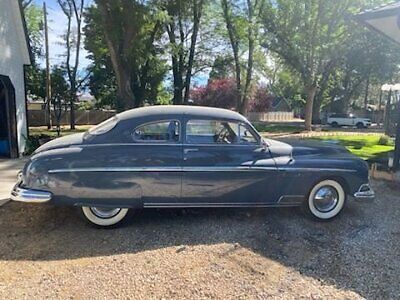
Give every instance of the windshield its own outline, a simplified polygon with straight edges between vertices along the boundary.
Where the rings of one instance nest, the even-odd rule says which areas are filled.
[[[114,128],[118,122],[119,118],[118,120],[117,116],[115,116],[95,126],[90,129],[89,129],[88,133],[92,135],[100,135],[108,132]]]

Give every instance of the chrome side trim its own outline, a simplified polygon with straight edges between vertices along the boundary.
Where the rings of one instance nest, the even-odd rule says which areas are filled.
[[[317,172],[321,171],[330,172],[356,172],[356,170],[345,169],[311,168],[279,168],[267,166],[256,166],[251,165],[247,166],[223,166],[201,167],[100,167],[74,168],[70,168],[52,169],[47,172],[51,174],[57,173],[80,172],[219,172],[252,171],[265,171],[269,170],[284,171],[294,171]]]
[[[354,194],[354,198],[357,200],[371,200],[375,198],[375,193],[368,183],[367,184],[363,184],[359,187],[358,191]]]
[[[300,167],[286,168],[280,168],[278,167],[279,170],[284,171],[318,171],[337,172],[357,172],[357,170],[352,169],[348,169],[330,168],[304,168]]]
[[[193,208],[197,208],[220,207],[229,207],[233,208],[240,207],[277,207],[281,207],[285,206],[286,207],[297,206],[301,205],[298,203],[286,203],[282,204],[276,203],[146,203],[142,206],[145,208],[189,208],[187,207]]]
[[[16,201],[28,203],[44,203],[50,201],[52,197],[51,193],[46,191],[42,191],[30,189],[28,189],[20,187],[20,183],[17,183],[14,187],[11,193],[11,200]]]
[[[220,172],[243,171],[247,171],[278,170],[274,167],[270,167],[262,169],[258,168],[254,169],[248,166],[228,167],[220,166],[222,167],[110,167],[88,168],[76,168],[52,169],[47,172],[51,174],[57,173],[80,172]]]
[[[89,147],[108,147],[117,146],[115,147],[122,146],[177,146],[181,147],[184,145],[183,144],[179,142],[175,143],[161,143],[163,142],[157,143],[143,143],[137,142],[135,143],[112,143],[92,144],[72,145],[69,147],[91,148]]]
[[[106,146],[160,146],[174,146],[195,147],[199,146],[224,147],[252,147],[261,146],[257,144],[228,144],[216,143],[212,144],[202,143],[180,143],[182,142],[170,143],[157,142],[149,143],[136,142],[134,143],[110,143],[94,144],[72,145],[70,146],[73,147],[85,147]]]
[[[299,198],[301,200],[302,200],[306,197],[303,195],[283,195],[278,199],[277,203],[283,204],[287,204],[283,201],[284,199]],[[289,203],[291,203],[290,201]]]
[[[58,173],[81,172],[181,172],[183,168],[175,167],[98,167],[93,168],[87,167],[89,168],[74,168],[54,169],[50,170],[47,172],[51,174]]]

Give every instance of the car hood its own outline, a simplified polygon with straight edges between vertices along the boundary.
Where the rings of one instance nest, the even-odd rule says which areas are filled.
[[[86,133],[75,133],[77,134],[73,134],[66,136],[57,138],[48,142],[37,148],[34,154],[45,151],[55,149],[68,147],[72,145],[75,145],[82,144],[84,139],[84,134]]]
[[[303,156],[315,156],[313,155],[322,156],[330,155],[339,156],[352,156],[350,152],[344,147],[333,142],[327,141],[321,142],[323,141],[302,140],[286,139],[278,140],[267,140],[270,150],[274,156],[290,156],[294,157]]]
[[[346,148],[332,141],[323,141],[301,140],[295,140],[291,141],[287,141],[288,144],[293,147],[293,153],[292,151],[293,156],[314,155],[349,155],[350,153]]]

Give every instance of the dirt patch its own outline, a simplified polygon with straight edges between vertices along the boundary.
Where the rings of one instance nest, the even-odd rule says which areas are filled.
[[[378,197],[374,203],[358,203],[350,200],[344,213],[333,222],[319,223],[306,219],[298,209],[207,209],[185,210],[144,210],[133,215],[123,228],[108,230],[93,229],[79,218],[74,209],[46,206],[9,203],[0,208],[0,299],[13,299],[30,297],[43,298],[212,298],[341,298],[399,298],[400,256],[400,193],[381,182],[373,182]]]

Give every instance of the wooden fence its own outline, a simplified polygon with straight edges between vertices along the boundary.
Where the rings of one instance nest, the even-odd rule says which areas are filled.
[[[76,110],[75,113],[75,123],[78,125],[94,125],[99,123],[111,117],[116,114],[114,111],[107,111],[93,110],[89,111]],[[46,114],[44,110],[28,110],[28,122],[29,126],[46,126],[46,118],[47,118]],[[60,125],[70,125],[70,112],[68,111],[63,113],[60,121]],[[54,114],[52,111],[52,120],[55,120]],[[55,121],[52,122],[55,124]]]
[[[294,117],[294,112],[265,112],[267,113],[259,112],[249,112],[247,115],[249,121],[254,122],[266,122],[293,121]]]

